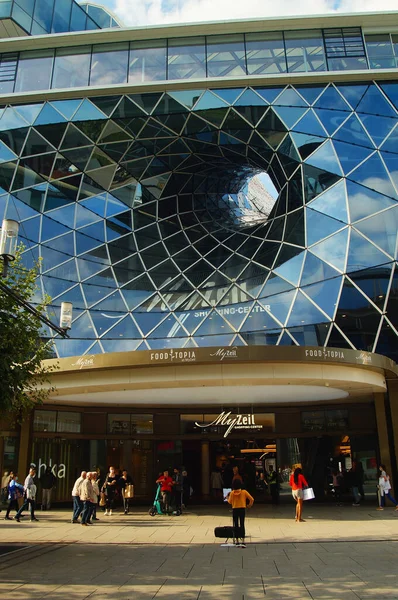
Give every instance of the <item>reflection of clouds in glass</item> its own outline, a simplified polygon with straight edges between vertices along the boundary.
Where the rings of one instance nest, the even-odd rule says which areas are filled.
[[[374,176],[370,176],[362,180],[356,179],[362,185],[385,195],[391,197],[391,192],[394,191],[390,180],[386,178],[385,179],[380,177]],[[355,180],[355,171],[353,177]]]

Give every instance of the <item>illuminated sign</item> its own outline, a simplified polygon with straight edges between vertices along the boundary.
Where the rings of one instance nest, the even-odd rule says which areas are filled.
[[[195,425],[202,428],[216,427],[223,426],[227,427],[223,437],[226,438],[233,429],[242,430],[248,429],[252,430],[256,429],[259,430],[263,428],[263,425],[256,425],[255,420],[255,414],[239,414],[231,415],[231,411],[227,412],[224,411],[218,415],[215,420],[210,423],[206,424],[195,422]]]

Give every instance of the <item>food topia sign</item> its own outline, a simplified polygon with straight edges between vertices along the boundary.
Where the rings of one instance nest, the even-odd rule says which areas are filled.
[[[256,425],[255,420],[255,416],[253,413],[241,414],[232,414],[231,411],[227,412],[224,411],[218,415],[214,421],[206,424],[195,422],[195,425],[203,429],[211,427],[219,427],[225,426],[226,430],[223,437],[226,438],[233,429],[240,430],[261,430],[264,425]]]

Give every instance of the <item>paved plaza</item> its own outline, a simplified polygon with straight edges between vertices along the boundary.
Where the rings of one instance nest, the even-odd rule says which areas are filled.
[[[275,509],[267,505],[257,505],[248,514],[247,525],[248,541],[247,548],[223,547],[213,533],[214,527],[230,524],[231,516],[227,506],[213,507],[192,507],[181,517],[151,516],[142,508],[135,508],[132,514],[125,516],[116,511],[111,518],[99,513],[100,521],[89,527],[70,523],[71,512],[58,509],[38,514],[39,523],[31,523],[27,515],[21,522],[0,520],[0,587],[2,600],[44,599],[48,600],[119,599],[246,600],[251,599],[338,600],[378,600],[382,598],[398,599],[398,513],[391,508],[379,513],[373,505],[357,507],[348,506],[338,507],[306,503],[303,523],[294,522],[294,504],[287,504]]]

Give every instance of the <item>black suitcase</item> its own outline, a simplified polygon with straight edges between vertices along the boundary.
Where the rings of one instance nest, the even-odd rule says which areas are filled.
[[[231,538],[235,539],[237,537],[243,537],[242,534],[241,528],[236,528],[236,529],[232,526],[225,526],[221,527],[217,527],[214,529],[214,533],[215,537],[220,538],[227,539]]]

